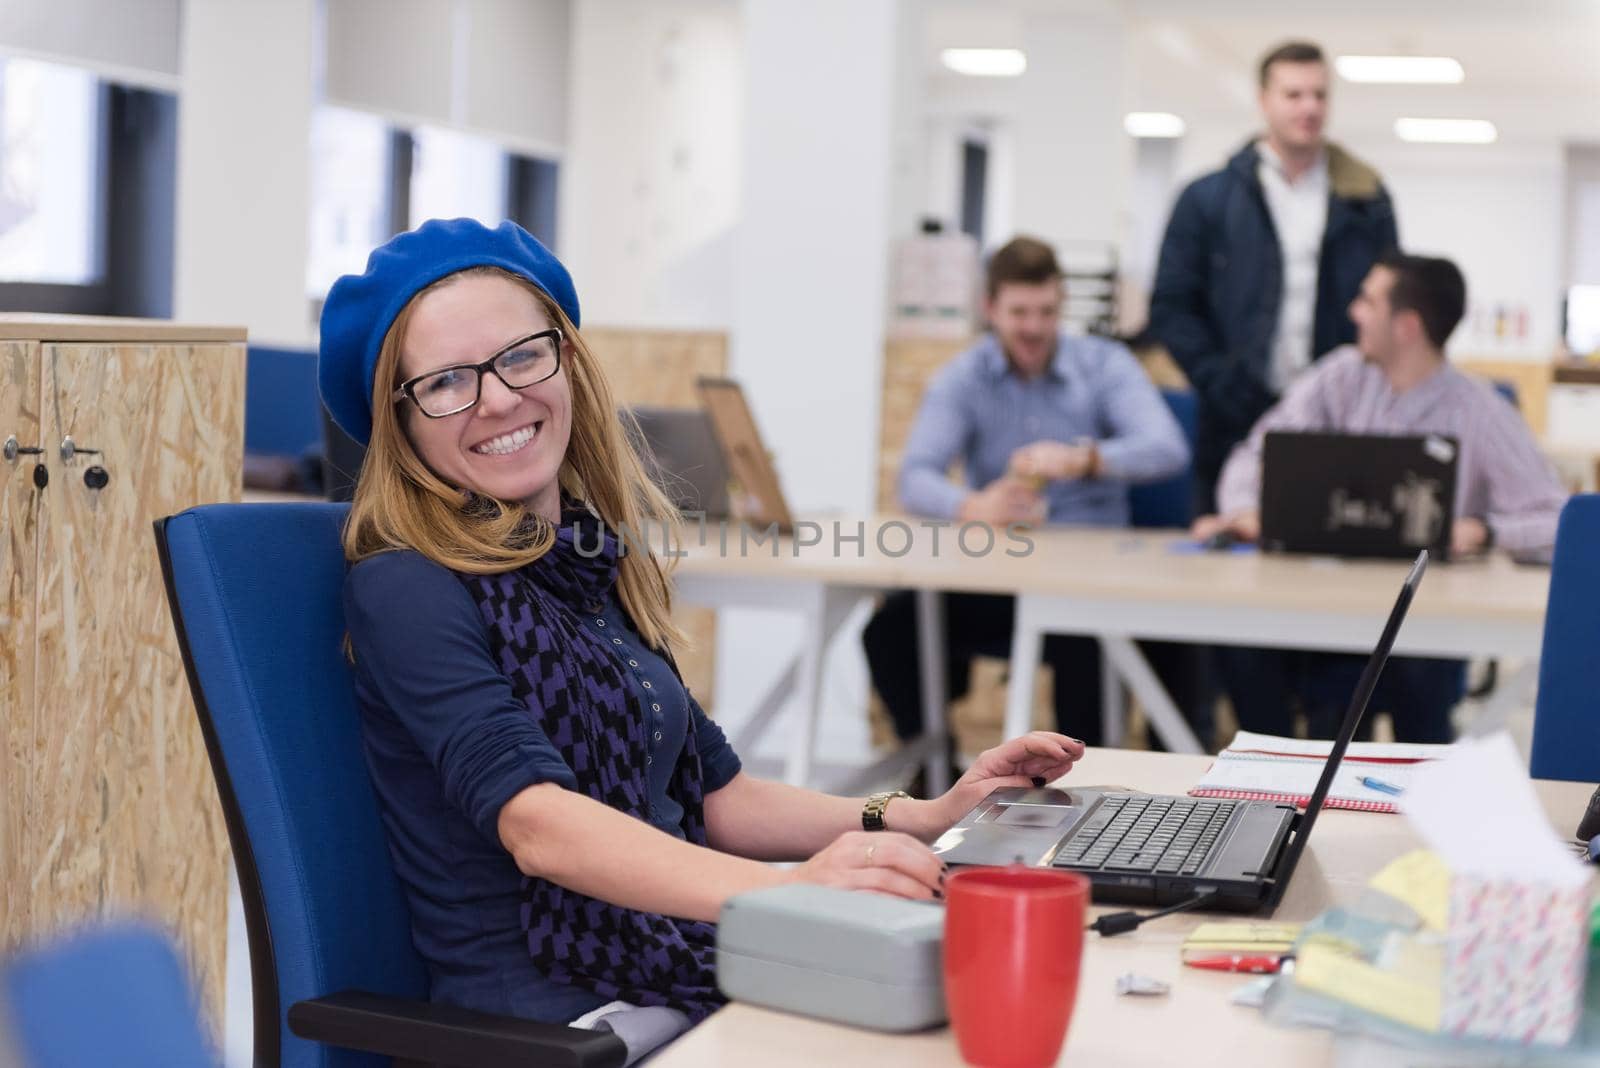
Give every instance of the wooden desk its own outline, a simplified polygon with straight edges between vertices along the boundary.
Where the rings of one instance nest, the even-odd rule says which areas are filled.
[[[1223,1068],[1331,1064],[1333,1039],[1326,1031],[1273,1028],[1255,1010],[1231,1005],[1227,999],[1248,977],[1181,968],[1178,950],[1185,933],[1210,916],[1177,914],[1113,939],[1088,935],[1077,1002],[1061,1064],[1098,1066],[1182,1064]],[[706,1068],[719,1065],[810,1066],[819,1065],[930,1066],[962,1064],[948,1028],[909,1036],[886,1035],[743,1005],[731,1005],[667,1049],[653,1062],[663,1068]],[[1304,922],[1332,904],[1349,902],[1384,864],[1417,845],[1402,817],[1392,815],[1325,810],[1275,919]],[[1084,785],[1115,784],[1182,794],[1209,765],[1206,757],[1108,750],[1091,751],[1065,781]],[[1537,791],[1558,833],[1566,834],[1584,808],[1590,788],[1582,783],[1538,782]],[[1172,983],[1171,995],[1151,998],[1119,997],[1113,992],[1116,977],[1131,970]]]
[[[943,678],[937,591],[997,593],[1018,596],[1005,729],[1008,737],[1028,730],[1033,683],[1046,633],[1081,633],[1099,638],[1113,676],[1132,688],[1169,750],[1199,752],[1199,743],[1135,644],[1135,638],[1367,653],[1372,649],[1409,565],[1398,561],[1360,561],[1285,555],[1174,552],[1181,533],[1058,527],[1031,531],[1029,552],[1000,533],[991,552],[974,557],[960,550],[953,526],[941,528],[937,543],[919,519],[822,519],[823,542],[796,550],[792,539],[741,546],[736,530],[724,551],[714,531],[704,547],[691,543],[675,575],[681,593],[691,602],[788,607],[808,619],[801,674],[786,673],[770,691],[776,697],[798,690],[808,721],[789,771],[808,771],[823,648],[858,598],[879,590],[908,587],[921,592],[925,717],[929,729],[943,732]],[[1502,684],[1496,716],[1523,694],[1537,667],[1550,573],[1498,558],[1430,567],[1395,646],[1397,655],[1525,657],[1523,670]],[[1120,700],[1107,700],[1104,740],[1112,747],[1121,739]],[[866,532],[858,555],[854,541],[834,553],[833,523],[851,536],[860,522]],[[913,534],[890,531],[881,546],[876,532],[898,522]],[[974,535],[968,546],[976,552],[984,540]]]

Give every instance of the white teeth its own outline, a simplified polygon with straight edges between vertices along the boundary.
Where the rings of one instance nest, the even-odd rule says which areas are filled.
[[[535,434],[535,426],[527,426],[513,432],[502,435],[473,447],[472,452],[488,455],[506,455],[517,451],[526,445]]]

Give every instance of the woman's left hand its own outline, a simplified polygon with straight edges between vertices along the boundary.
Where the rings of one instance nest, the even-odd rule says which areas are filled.
[[[1067,773],[1085,751],[1085,743],[1058,733],[1035,731],[1005,742],[981,754],[954,785],[942,796],[928,803],[934,817],[930,838],[942,833],[966,814],[993,790],[1004,787],[1033,787],[1037,778],[1049,782]]]

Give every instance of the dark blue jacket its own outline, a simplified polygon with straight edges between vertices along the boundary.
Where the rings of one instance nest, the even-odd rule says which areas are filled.
[[[1283,268],[1280,246],[1257,174],[1258,150],[1254,140],[1243,147],[1223,169],[1195,180],[1179,196],[1164,236],[1151,303],[1149,333],[1166,347],[1198,392],[1200,426],[1195,458],[1197,478],[1207,499],[1229,451],[1277,399],[1270,382],[1270,356],[1282,292]],[[1347,309],[1376,258],[1399,243],[1392,204],[1376,172],[1334,144],[1328,144],[1330,201],[1320,258],[1312,350],[1314,358],[1355,339]]]

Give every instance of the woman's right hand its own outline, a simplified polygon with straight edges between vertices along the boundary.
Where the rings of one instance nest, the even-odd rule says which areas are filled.
[[[926,900],[942,896],[945,866],[928,846],[910,835],[888,831],[851,831],[843,834],[808,860],[790,871],[791,881],[859,890],[867,890],[911,899]]]

